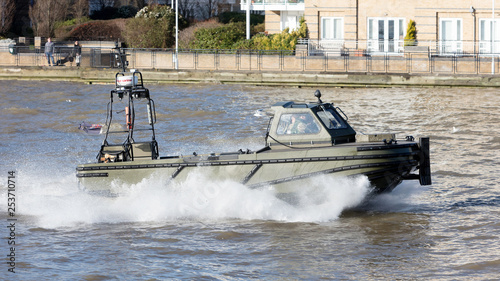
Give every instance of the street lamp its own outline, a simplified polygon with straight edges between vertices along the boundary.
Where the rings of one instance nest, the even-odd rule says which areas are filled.
[[[246,0],[246,33],[246,39],[249,40],[250,38],[250,0]]]
[[[491,38],[492,42],[492,60],[491,71],[492,75],[495,74],[495,58],[494,54],[495,50],[495,28],[495,18],[494,14],[495,8],[495,0],[492,0],[492,22],[491,29],[492,34]]]
[[[176,7],[175,11],[176,17],[175,23],[176,27],[175,26],[176,31],[175,36],[175,53],[174,64],[176,71],[178,68],[178,0],[176,0]]]
[[[474,54],[476,57],[476,18],[475,11],[476,11],[474,7],[472,5],[469,10],[469,11],[473,17],[473,46]]]

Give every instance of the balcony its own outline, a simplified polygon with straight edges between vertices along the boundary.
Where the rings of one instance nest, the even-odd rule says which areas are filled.
[[[251,0],[250,5],[250,10],[255,11],[263,11],[267,10],[278,11],[304,11],[304,0]],[[247,8],[247,0],[241,0],[241,10],[245,11]]]

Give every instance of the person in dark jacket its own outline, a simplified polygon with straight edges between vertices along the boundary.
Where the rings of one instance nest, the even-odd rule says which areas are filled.
[[[44,52],[46,56],[48,61],[48,64],[50,67],[51,63],[50,59],[52,59],[52,66],[56,65],[55,64],[54,58],[53,56],[54,48],[54,44],[51,40],[51,38],[48,38],[46,43],[45,46]]]
[[[80,46],[78,41],[75,41],[73,49],[73,54],[75,58],[76,66],[80,66],[81,54],[81,46]]]

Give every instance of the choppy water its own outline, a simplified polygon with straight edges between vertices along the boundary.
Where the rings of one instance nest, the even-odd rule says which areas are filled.
[[[270,190],[250,190],[237,183],[210,179],[210,175],[193,174],[186,183],[169,186],[157,179],[146,179],[119,198],[97,198],[80,191],[75,178],[75,165],[95,160],[102,137],[88,135],[77,129],[80,122],[103,123],[110,85],[89,85],[60,82],[0,81],[0,233],[5,239],[0,240],[0,276],[6,280],[152,280],[179,279],[233,280],[250,279],[424,280],[497,280],[500,275],[500,125],[500,96],[497,89],[458,88],[378,89],[323,89],[323,100],[336,102],[349,117],[349,122],[362,133],[392,132],[431,137],[431,160],[434,185],[422,188],[415,182],[402,184],[393,192],[373,199],[363,206],[358,206],[369,188],[365,178],[336,180],[334,185],[327,176],[310,182],[321,193],[312,195],[304,191],[302,205],[292,206],[275,198]],[[312,101],[314,89],[271,88],[221,85],[150,85],[150,89],[156,102],[159,120],[157,137],[162,155],[261,148],[268,118],[256,111],[282,100]],[[9,272],[10,236],[7,210],[8,198],[7,172],[16,170],[15,275]],[[321,197],[323,203],[318,203],[313,197]]]

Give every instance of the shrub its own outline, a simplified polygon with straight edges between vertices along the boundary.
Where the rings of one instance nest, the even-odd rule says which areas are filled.
[[[130,18],[135,16],[138,11],[136,7],[128,5],[126,6],[122,6],[118,8],[106,6],[100,10],[92,12],[91,18],[95,20],[106,20],[120,18]]]
[[[265,35],[261,34],[254,36],[251,40],[250,44],[250,48],[260,50],[295,50],[298,38],[306,38],[308,31],[307,26],[303,17],[300,20],[300,25],[299,29],[291,32],[290,33],[288,28],[284,30],[280,33],[269,35]],[[246,46],[248,45],[242,44],[240,46]]]
[[[232,49],[234,44],[239,41],[245,39],[246,35],[245,24],[240,22],[238,23],[230,23],[223,26],[212,28],[204,28],[200,29],[195,32],[195,40],[191,42],[190,47],[196,49]]]
[[[416,46],[417,44],[416,40],[417,38],[417,34],[416,25],[415,21],[411,20],[410,20],[408,24],[406,37],[405,35],[404,40],[404,46]]]
[[[213,28],[222,26],[222,24],[218,22],[217,18],[213,18],[202,22],[195,23],[195,24],[182,30],[179,34],[179,48],[181,48],[185,49],[190,48],[190,44],[195,40],[195,35],[194,35],[197,30],[205,28]]]
[[[117,15],[118,9],[114,7],[111,7],[107,6],[99,10],[95,11],[90,15],[91,19],[98,20],[105,20],[114,19],[118,17]]]
[[[135,17],[127,21],[123,36],[128,47],[137,48],[170,48],[175,42],[175,13],[169,6],[156,6],[147,6],[140,10]],[[181,16],[179,19],[179,30],[187,26],[187,22]]]
[[[74,19],[69,19],[64,21],[60,21],[56,22],[54,26],[56,29],[62,27],[72,26],[76,25],[77,21],[77,19],[73,18]],[[84,22],[86,22],[90,21],[90,19],[86,17],[82,17],[80,20]]]
[[[79,24],[84,23],[90,21],[90,18],[86,17],[83,17],[79,19],[75,19],[75,18],[63,21],[59,21],[55,23],[54,28],[54,36],[57,38],[68,38],[70,34],[77,24],[77,20],[79,20]]]
[[[140,10],[139,10],[135,16],[137,18],[153,18],[158,19],[162,18],[175,17],[175,13],[169,6],[163,5],[152,5],[150,6],[146,6]]]
[[[98,21],[89,22],[76,26],[68,35],[68,37],[73,38],[77,38],[80,40],[117,40],[121,38],[122,30],[125,26],[124,22],[127,21],[124,19],[114,19],[116,20]]]
[[[173,26],[167,20],[163,19],[158,20],[151,18],[132,18],[127,23],[123,35],[128,47],[137,48],[167,48],[176,42],[173,34]]]
[[[302,16],[299,21],[299,29],[297,30],[297,34],[298,38],[308,38],[309,33],[307,25],[304,17]]]
[[[254,26],[252,26],[253,30],[254,35],[255,34],[264,33],[265,31],[265,23],[262,23],[258,24]]]
[[[254,49],[263,50],[295,50],[296,43],[298,38],[294,32],[290,33],[289,34],[288,29],[284,29],[281,33],[273,34],[269,36],[265,35],[257,36],[252,39],[253,43]]]
[[[232,49],[243,50],[250,50],[254,49],[254,44],[253,40],[241,40],[233,44]]]
[[[133,6],[128,5],[126,6],[122,6],[117,10],[116,15],[117,18],[129,18],[133,17],[137,14],[138,10],[137,8]]]
[[[233,22],[246,22],[246,14],[244,13],[232,12],[224,12],[219,15],[219,21],[222,23],[227,24]],[[250,21],[252,25],[255,25],[264,23],[265,16],[263,15],[251,14],[250,17]]]

